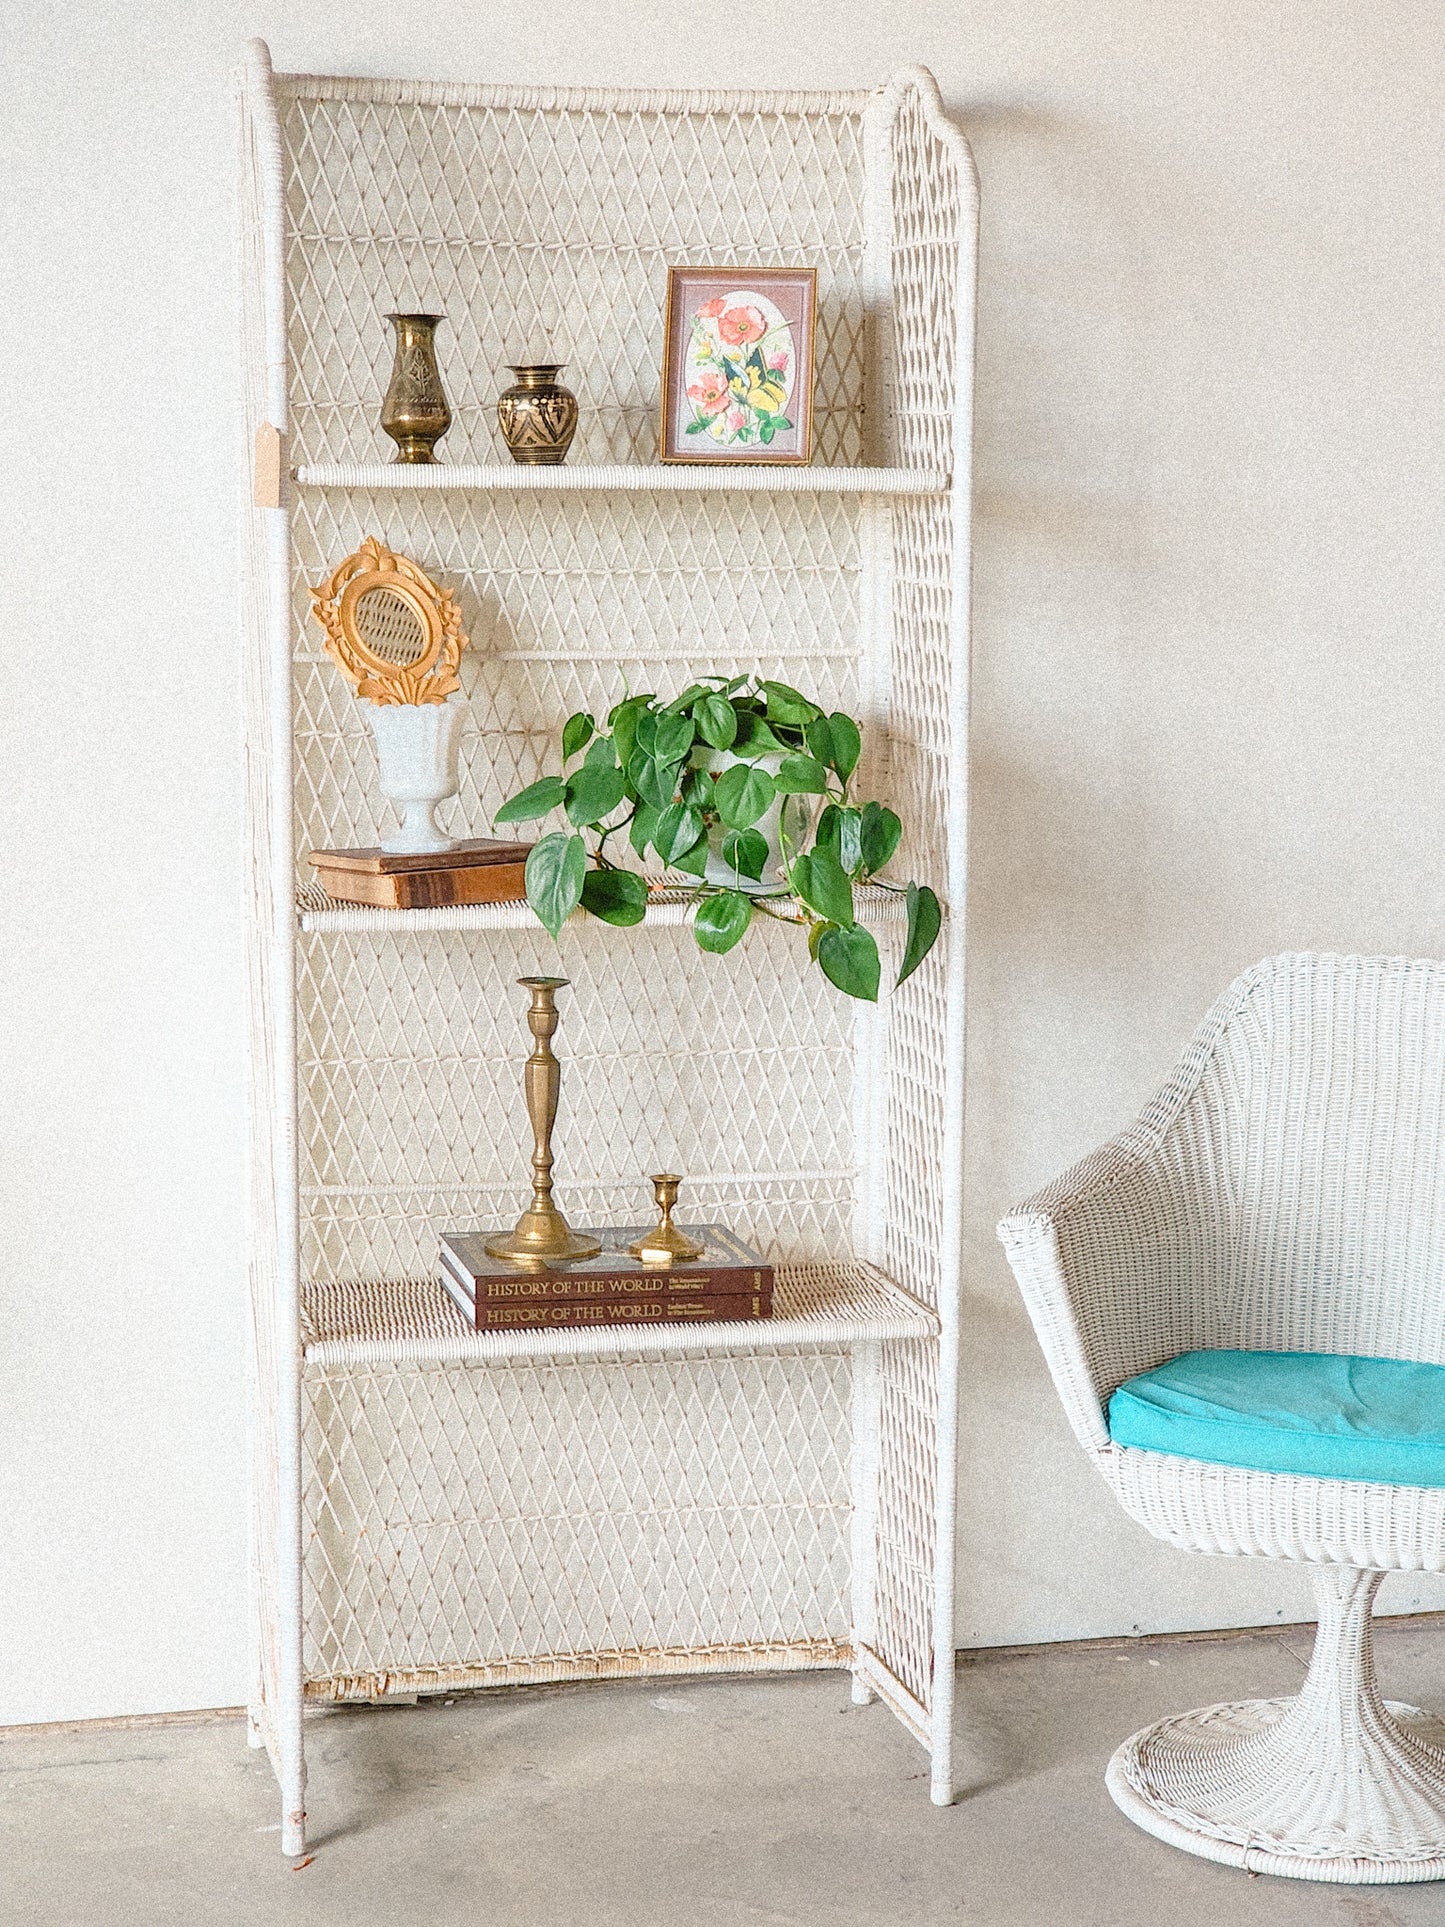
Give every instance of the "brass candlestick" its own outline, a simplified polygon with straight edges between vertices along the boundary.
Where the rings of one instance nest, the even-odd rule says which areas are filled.
[[[489,1255],[523,1264],[587,1258],[598,1254],[601,1248],[599,1240],[574,1232],[552,1201],[552,1134],[560,1094],[560,1065],[550,1046],[559,1021],[554,995],[570,980],[553,977],[525,977],[517,981],[533,995],[526,1019],[536,1045],[524,1068],[524,1086],[528,1111],[534,1132],[532,1201],[512,1232],[489,1238],[485,1248]]]
[[[652,1174],[655,1201],[660,1211],[659,1224],[628,1247],[630,1253],[645,1262],[655,1263],[688,1262],[702,1257],[705,1247],[680,1231],[672,1222],[672,1211],[677,1201],[681,1179],[674,1173]]]

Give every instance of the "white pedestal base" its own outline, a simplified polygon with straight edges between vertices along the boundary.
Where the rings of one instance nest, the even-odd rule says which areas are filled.
[[[1399,1883],[1445,1879],[1445,1722],[1418,1709],[1381,1700],[1375,1679],[1369,1613],[1382,1574],[1343,1568],[1317,1568],[1320,1624],[1306,1685],[1295,1699],[1245,1701],[1214,1706],[1159,1722],[1134,1735],[1112,1758],[1105,1781],[1111,1796],[1128,1818],[1161,1840],[1203,1857],[1256,1872],[1347,1884]]]

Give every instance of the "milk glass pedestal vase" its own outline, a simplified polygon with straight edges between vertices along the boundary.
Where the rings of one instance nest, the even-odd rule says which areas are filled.
[[[462,699],[455,697],[440,703],[371,705],[369,718],[376,743],[381,793],[404,813],[401,830],[380,840],[380,848],[388,854],[417,854],[450,851],[456,843],[436,825],[435,806],[455,795],[458,789],[458,749],[467,706]]]
[[[720,823],[709,829],[709,851],[704,880],[754,896],[789,894],[789,887],[785,873],[785,836],[795,857],[802,849],[823,800],[815,795],[780,794],[753,827],[768,845],[761,877],[755,880],[739,873],[723,853],[728,830]],[[728,751],[706,749],[694,756],[694,766],[716,773],[746,759],[771,776],[776,776],[784,755],[772,752],[755,758],[741,758]]]

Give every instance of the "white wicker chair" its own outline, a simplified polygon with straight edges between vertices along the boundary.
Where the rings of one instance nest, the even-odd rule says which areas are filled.
[[[1157,1536],[1187,1550],[1307,1561],[1313,1565],[1320,1622],[1308,1677],[1298,1698],[1213,1706],[1145,1728],[1115,1753],[1106,1781],[1117,1806],[1147,1832],[1198,1855],[1251,1870],[1348,1883],[1445,1879],[1445,1725],[1415,1709],[1381,1701],[1372,1659],[1371,1610],[1384,1571],[1445,1569],[1445,1490],[1253,1471],[1112,1444],[1105,1419],[1107,1398],[1124,1381],[1188,1350],[1215,1348],[1367,1355],[1445,1362],[1445,963],[1290,954],[1256,966],[1224,994],[1139,1122],[1003,1220],[1001,1234],[1070,1423],[1128,1513]]]

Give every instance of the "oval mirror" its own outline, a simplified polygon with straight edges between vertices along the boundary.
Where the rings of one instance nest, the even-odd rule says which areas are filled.
[[[352,683],[359,697],[383,704],[440,703],[459,688],[457,666],[466,642],[459,605],[449,591],[433,582],[417,564],[389,549],[378,537],[367,537],[324,583],[310,591],[314,616],[326,632],[326,649]]]
[[[391,588],[374,587],[365,591],[355,602],[354,619],[358,638],[370,653],[389,665],[405,669],[417,663],[427,654],[430,639],[426,627],[410,602]]]

